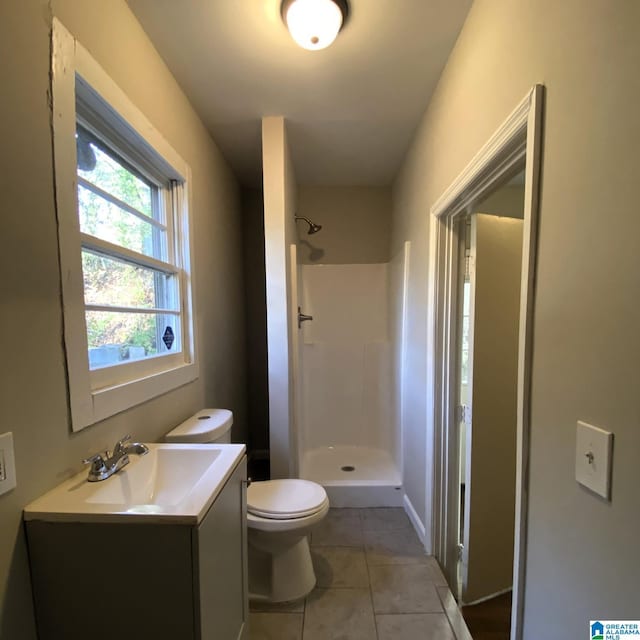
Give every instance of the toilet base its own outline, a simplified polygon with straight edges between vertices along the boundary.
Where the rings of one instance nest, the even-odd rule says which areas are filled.
[[[282,603],[302,599],[312,591],[316,582],[307,535],[295,536],[298,540],[293,540],[288,536],[283,536],[290,539],[284,541],[282,533],[274,534],[249,529],[248,543],[249,559],[249,599],[256,602]]]

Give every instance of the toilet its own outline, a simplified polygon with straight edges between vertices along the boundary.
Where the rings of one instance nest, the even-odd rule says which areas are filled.
[[[287,602],[303,598],[314,588],[316,580],[309,548],[308,535],[314,526],[321,522],[329,510],[329,499],[323,487],[315,482],[298,479],[280,479],[249,483],[247,494],[248,558],[249,572],[249,596],[251,600],[267,602]],[[166,442],[179,443],[222,444],[230,442],[230,431],[233,421],[232,411],[224,409],[203,409],[165,435]]]

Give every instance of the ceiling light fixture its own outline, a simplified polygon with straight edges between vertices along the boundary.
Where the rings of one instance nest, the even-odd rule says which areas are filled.
[[[310,50],[318,50],[326,48],[334,41],[349,16],[349,7],[348,0],[282,0],[281,11],[282,18],[292,37],[300,47]]]

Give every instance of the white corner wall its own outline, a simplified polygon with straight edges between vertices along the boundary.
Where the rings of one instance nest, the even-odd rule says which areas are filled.
[[[405,242],[401,248],[393,255],[389,264],[389,332],[392,352],[391,356],[392,382],[391,388],[392,396],[392,418],[394,426],[394,448],[398,467],[402,474],[405,442],[403,435],[404,425],[404,389],[406,365],[407,344],[406,339],[408,303],[407,296],[407,287],[409,278],[410,260],[410,242]],[[418,526],[422,538],[423,527]],[[410,509],[415,512],[413,504]]]
[[[412,241],[405,390],[405,490],[430,532],[432,479],[424,477],[432,442],[431,419],[426,402],[427,294],[429,208],[536,82],[546,86],[535,301],[532,387],[530,483],[523,639],[586,637],[589,618],[636,619],[639,608],[637,577],[640,573],[640,555],[635,551],[640,523],[638,504],[640,433],[637,405],[640,308],[636,294],[640,287],[637,242],[640,226],[635,190],[640,178],[638,158],[640,82],[636,64],[640,58],[640,3],[629,0],[507,2],[475,1],[394,186],[393,255],[407,239]],[[612,501],[605,502],[574,482],[576,420],[582,419],[615,432]]]
[[[296,243],[295,214],[297,188],[294,171],[288,147],[284,117],[278,116],[263,118],[262,125],[265,251],[269,404],[269,430],[271,478],[286,478],[296,471],[294,361],[294,343],[293,308],[296,294],[292,287],[292,271],[291,246]]]

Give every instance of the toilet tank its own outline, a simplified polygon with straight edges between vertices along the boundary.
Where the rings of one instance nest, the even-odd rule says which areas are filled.
[[[231,427],[233,423],[233,415],[231,411],[226,409],[203,409],[180,424],[164,436],[167,442],[177,443],[220,444],[231,442]]]

